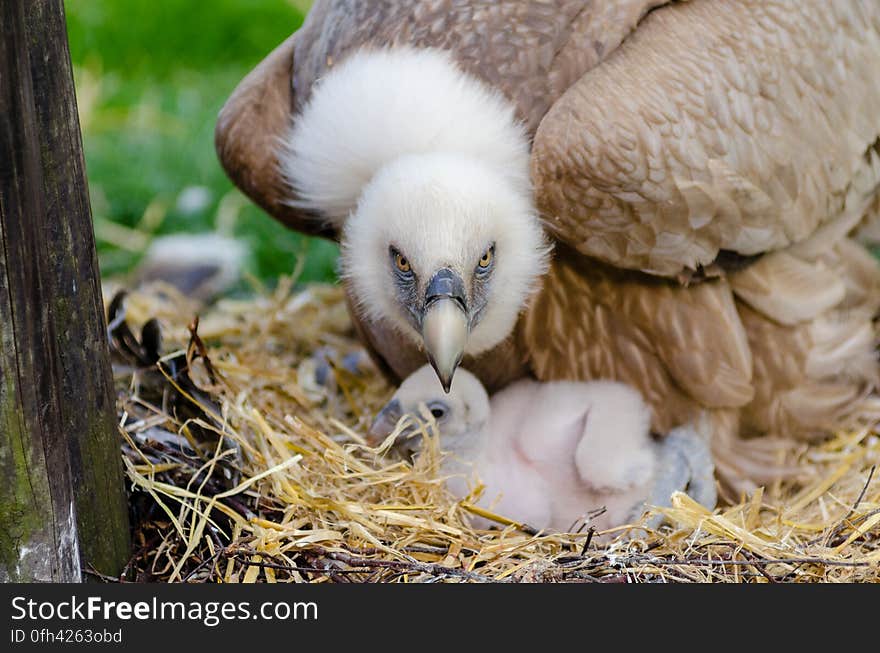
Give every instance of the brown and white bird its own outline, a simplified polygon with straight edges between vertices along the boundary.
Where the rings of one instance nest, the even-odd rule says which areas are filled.
[[[418,416],[423,405],[437,424],[440,448],[447,453],[442,467],[451,493],[465,499],[479,483],[485,486],[476,504],[506,518],[540,529],[568,531],[591,525],[601,530],[637,521],[647,505],[667,506],[674,491],[686,491],[696,500],[712,510],[716,498],[711,455],[702,436],[690,425],[675,429],[660,443],[650,436],[651,411],[638,392],[621,383],[605,381],[585,382],[539,382],[529,379],[518,380],[490,398],[479,380],[463,368],[457,372],[447,394],[430,366],[426,365],[405,379],[389,403],[379,412],[370,431],[374,445],[393,433],[400,418],[407,414]],[[406,436],[419,432],[414,424],[397,437],[407,447]],[[476,519],[479,528],[493,525],[486,519]]]
[[[662,433],[706,410],[713,423],[712,445],[719,471],[727,480],[764,480],[778,469],[769,438],[744,441],[741,436],[815,437],[853,414],[879,381],[872,320],[880,306],[880,268],[849,233],[866,214],[877,213],[880,182],[880,4],[873,0],[694,0],[683,2],[636,0],[399,0],[317,0],[302,27],[244,79],[219,115],[217,151],[231,179],[266,210],[292,228],[340,240],[342,277],[359,334],[391,377],[404,378],[429,360],[447,386],[462,362],[492,391],[528,375],[541,380],[615,378],[639,389],[653,408],[654,429]]]

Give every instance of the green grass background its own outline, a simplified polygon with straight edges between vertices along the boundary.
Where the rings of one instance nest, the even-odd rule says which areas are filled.
[[[252,254],[249,271],[264,281],[292,271],[300,257],[306,257],[301,280],[332,280],[335,276],[336,246],[323,240],[306,238],[279,225],[235,190],[221,169],[214,153],[213,134],[217,113],[235,86],[262,58],[301,24],[308,3],[288,0],[66,0],[65,5],[101,270],[106,277],[130,271],[154,236],[179,232],[222,231],[246,243]],[[178,202],[182,192],[202,197],[202,205],[188,208]]]

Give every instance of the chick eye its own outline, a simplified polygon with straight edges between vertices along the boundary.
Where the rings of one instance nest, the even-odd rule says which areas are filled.
[[[446,416],[447,410],[447,406],[439,402],[432,402],[428,407],[433,417],[438,421],[442,419]]]
[[[487,269],[492,264],[494,257],[494,244],[486,249],[478,263],[479,268],[483,269]]]
[[[406,257],[399,253],[395,253],[394,258],[395,265],[398,270],[403,273],[411,273],[411,265]]]

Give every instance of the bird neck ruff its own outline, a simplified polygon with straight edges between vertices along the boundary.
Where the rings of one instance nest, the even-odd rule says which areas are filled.
[[[289,204],[321,213],[338,232],[355,207],[364,188],[382,167],[403,156],[431,152],[450,152],[477,159],[508,178],[513,186],[530,192],[528,135],[516,116],[513,104],[497,91],[460,68],[449,53],[441,50],[404,48],[356,51],[315,84],[310,98],[279,145],[278,161],[292,194]]]

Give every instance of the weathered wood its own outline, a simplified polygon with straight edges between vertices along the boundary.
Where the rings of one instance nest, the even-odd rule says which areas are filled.
[[[0,329],[0,580],[81,580],[83,563],[111,576],[119,572],[129,553],[129,530],[105,329],[75,96],[61,0],[0,0]]]

